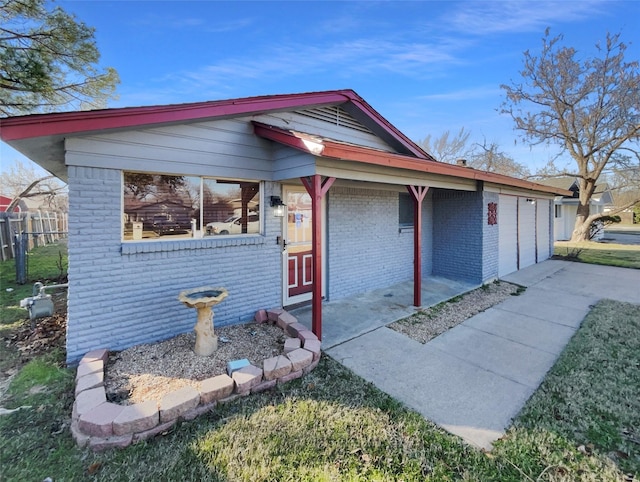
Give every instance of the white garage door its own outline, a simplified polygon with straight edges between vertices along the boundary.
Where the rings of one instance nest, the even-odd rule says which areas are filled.
[[[536,207],[535,203],[527,201],[527,198],[518,198],[518,224],[519,262],[518,269],[522,269],[536,263]]]
[[[512,196],[500,195],[498,205],[499,248],[499,258],[498,275],[503,276],[518,270],[518,254],[517,245],[518,241],[517,202],[517,198]]]
[[[537,246],[537,262],[543,261],[549,258],[551,254],[550,251],[550,232],[549,225],[550,215],[549,211],[550,207],[549,200],[537,200],[536,207],[536,224],[537,234],[536,238]]]

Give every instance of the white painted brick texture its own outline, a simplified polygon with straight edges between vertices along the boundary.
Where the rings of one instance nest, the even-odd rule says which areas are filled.
[[[196,319],[195,311],[184,306],[177,299],[178,291],[204,285],[223,286],[229,290],[229,297],[214,309],[216,327],[251,320],[258,309],[281,304],[281,253],[275,239],[280,232],[280,220],[266,214],[266,236],[248,244],[241,240],[226,240],[223,246],[213,247],[211,242],[190,240],[176,248],[179,241],[143,242],[135,243],[135,249],[121,242],[121,171],[70,166],[68,170],[70,195],[69,236],[69,282],[67,353],[68,361],[75,361],[89,350],[102,347],[117,350],[136,344],[161,340],[192,329]],[[267,195],[275,188],[280,194],[278,185],[266,183]]]
[[[329,191],[328,202],[328,286],[329,298],[334,300],[413,279],[413,234],[411,230],[399,233],[398,200],[398,193],[390,191],[361,189],[343,187],[334,187]],[[431,206],[430,197],[424,200],[423,214],[423,272],[425,276],[431,274]]]

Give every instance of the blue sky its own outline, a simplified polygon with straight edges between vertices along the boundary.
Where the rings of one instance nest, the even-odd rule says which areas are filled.
[[[504,95],[499,85],[519,80],[524,50],[539,51],[546,27],[554,34],[564,34],[565,42],[586,56],[594,54],[596,42],[604,41],[607,32],[620,33],[623,41],[630,45],[625,58],[640,61],[640,1],[587,0],[550,2],[542,1],[469,1],[465,2],[409,1],[295,1],[285,2],[263,1],[143,1],[59,0],[59,5],[96,30],[96,39],[102,55],[101,65],[114,67],[120,73],[119,100],[111,102],[110,107],[169,104],[262,95],[351,88],[409,137],[418,142],[430,134],[435,138],[447,130],[455,133],[464,126],[474,142],[497,142],[504,151],[533,170],[545,164],[551,153],[543,148],[532,149],[517,140],[511,119],[497,112]],[[22,157],[3,143],[2,165]]]

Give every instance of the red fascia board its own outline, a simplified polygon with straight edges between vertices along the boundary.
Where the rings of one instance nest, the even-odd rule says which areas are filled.
[[[133,107],[88,111],[30,115],[0,119],[0,138],[5,141],[18,140],[50,136],[58,136],[114,129],[182,122],[237,115],[250,114],[325,104],[341,104],[349,102],[355,105],[418,157],[433,160],[433,158],[386,120],[354,91],[350,89],[339,90],[263,96],[185,104]]]
[[[471,168],[433,161],[412,159],[401,155],[372,150],[364,147],[342,144],[329,141],[324,141],[325,147],[322,155],[326,157],[391,167],[416,171],[495,183],[532,190],[551,193],[564,194],[565,190],[551,187],[525,180],[489,172],[476,170]]]
[[[391,133],[403,143],[416,157],[436,161],[433,157],[410,139],[390,123],[362,98],[352,91],[351,94],[350,100],[362,110],[368,112],[373,119],[386,130]]]
[[[411,158],[407,156],[380,151],[365,147],[340,143],[325,139],[313,141],[324,145],[320,153],[311,151],[301,137],[295,135],[289,131],[276,127],[254,122],[255,133],[260,136],[312,154],[330,158],[410,170],[421,172],[489,182],[543,192],[559,194],[571,193],[569,191],[503,175],[435,161]]]
[[[0,119],[0,138],[5,141],[114,129],[159,124],[180,122],[287,109],[314,105],[346,102],[358,96],[352,90],[343,90],[298,94],[253,97],[237,99],[186,104],[178,104],[159,106],[133,107],[103,110],[32,115]]]

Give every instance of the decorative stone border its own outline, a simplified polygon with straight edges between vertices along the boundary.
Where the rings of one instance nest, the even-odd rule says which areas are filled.
[[[282,355],[263,360],[262,368],[249,364],[225,374],[203,380],[199,391],[192,387],[186,387],[167,393],[159,403],[153,400],[126,406],[108,402],[104,385],[104,369],[108,359],[109,349],[101,349],[88,352],[80,361],[77,369],[75,394],[76,398],[73,406],[71,432],[76,443],[81,447],[87,446],[96,452],[126,446],[152,437],[168,430],[179,421],[191,420],[214,409],[217,404],[232,401],[239,397],[268,390],[280,384],[299,378],[313,370],[319,362],[321,354],[321,343],[314,334],[283,309],[258,310],[255,316],[256,322],[276,324],[287,336]]]

